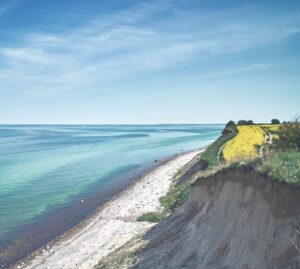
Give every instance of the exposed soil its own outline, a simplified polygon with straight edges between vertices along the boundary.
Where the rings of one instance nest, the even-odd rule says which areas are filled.
[[[113,264],[113,259],[101,264],[100,268],[119,268],[128,267],[137,269],[154,268],[158,269],[185,268],[195,269],[200,268],[210,269],[227,268],[242,268],[253,269],[268,268],[272,269],[281,268],[300,268],[300,187],[284,184],[259,173],[249,166],[241,168],[228,168],[208,178],[200,178],[192,185],[192,192],[188,200],[177,213],[173,214],[151,229],[143,238],[143,242],[147,242],[145,246],[126,255],[131,255],[131,260],[126,257],[118,260],[118,264]],[[127,261],[127,265],[122,265],[122,261]]]

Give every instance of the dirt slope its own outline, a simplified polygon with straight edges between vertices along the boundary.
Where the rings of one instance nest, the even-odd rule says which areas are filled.
[[[149,240],[148,244],[141,250],[135,253],[134,264],[132,268],[138,269],[147,268],[163,269],[172,268],[188,268],[192,269],[201,268],[250,268],[300,268],[300,188],[280,183],[256,172],[255,170],[249,167],[242,168],[231,168],[218,173],[214,176],[204,179],[198,179],[193,186],[191,195],[180,211],[172,215],[160,223],[147,233],[144,239]]]

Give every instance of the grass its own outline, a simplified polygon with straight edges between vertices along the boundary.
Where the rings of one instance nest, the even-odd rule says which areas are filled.
[[[179,185],[173,185],[166,195],[160,198],[160,203],[162,207],[163,205],[163,212],[153,212],[147,213],[137,218],[137,221],[143,222],[144,221],[151,222],[155,223],[160,221],[164,218],[169,214],[173,212],[181,206],[187,199],[190,193],[191,189],[190,185],[193,181],[193,179],[191,178]],[[175,182],[175,177],[174,180]]]
[[[166,214],[173,212],[181,206],[187,199],[190,193],[191,189],[191,185],[196,179],[192,176],[180,184],[172,186],[168,193],[163,197],[160,200],[161,205],[164,207]],[[208,162],[208,167],[206,172],[203,172],[204,175],[208,171],[212,171],[218,167],[219,167],[218,154],[221,148],[225,143],[234,138],[236,134],[236,130],[231,127],[230,131],[228,127],[226,134],[224,134],[208,147],[205,152],[201,156],[201,160],[204,160]],[[175,177],[175,182],[180,178],[180,174]],[[187,167],[185,170],[189,168]]]
[[[201,160],[207,161],[209,165],[207,170],[202,172],[201,176],[206,177],[215,173],[221,169],[229,166],[234,167],[239,167],[242,165],[258,166],[257,159],[261,145],[265,144],[265,130],[274,133],[280,128],[280,125],[245,125],[247,126],[230,127],[226,129],[222,136],[209,146],[205,152],[201,156]],[[300,155],[299,151],[284,151],[279,153],[275,151],[270,151],[267,158],[263,161],[262,169],[280,180],[290,183],[300,183],[300,170],[299,165]],[[191,184],[196,180],[196,176],[192,176],[180,184],[173,184],[169,191],[165,196],[160,198],[160,202],[164,209],[163,212],[153,212],[142,215],[136,220],[141,221],[158,222],[169,214],[175,211],[187,200],[191,190]],[[174,183],[178,182],[178,179],[196,162],[200,159],[195,157],[194,162],[184,167],[177,173],[173,179]],[[218,154],[223,145],[225,145],[221,156],[227,163],[220,164],[218,158]],[[258,164],[261,165],[261,160]]]
[[[179,170],[174,176],[172,180],[173,184],[170,189],[166,195],[160,198],[160,203],[163,208],[163,212],[153,212],[147,213],[137,218],[137,221],[144,222],[142,221],[153,222],[158,222],[174,211],[184,203],[187,199],[191,189],[190,186],[192,182],[192,178],[189,178],[180,184],[176,184],[182,175],[184,175],[186,171],[190,169],[191,166],[200,160],[200,156],[196,156],[193,160]]]
[[[168,193],[164,196],[160,198],[160,202],[161,204],[164,208],[167,214],[174,211],[182,205],[187,199],[191,190],[191,179],[187,181],[178,186],[173,186]]]
[[[137,221],[142,222],[149,222],[156,223],[162,220],[165,216],[165,214],[163,213],[154,212],[150,212],[150,213],[143,214],[143,215],[137,218]]]
[[[201,158],[203,160],[204,160],[208,161],[209,165],[208,168],[210,169],[219,165],[218,159],[218,155],[219,151],[223,145],[236,136],[236,131],[233,131],[233,132],[227,135],[223,135],[207,148],[207,149],[203,154]]]
[[[300,184],[300,125],[299,120],[297,117],[295,120],[282,125],[277,126],[277,129],[274,130],[274,138],[277,134],[277,138],[271,146],[269,152],[266,157],[262,164],[261,169],[279,180],[292,184]]]
[[[191,177],[178,185],[173,185],[167,194],[159,200],[161,204],[164,208],[166,214],[176,211],[187,199],[190,193],[191,189],[191,184],[195,181],[195,177],[191,176]],[[227,127],[227,132],[220,137],[206,149],[206,151],[202,154],[200,159],[208,162],[208,167],[206,172],[202,172],[205,174],[208,171],[212,171],[219,167],[218,154],[222,146],[227,142],[232,139],[236,136],[236,129],[232,127]],[[183,173],[181,170],[181,173],[177,175],[174,179],[175,183]],[[184,171],[186,171],[190,167],[185,167]]]
[[[283,124],[258,124],[260,125],[256,125],[262,128],[264,128],[268,130],[269,132],[273,133],[277,132],[282,125]]]
[[[266,158],[262,165],[261,169],[279,180],[292,184],[300,184],[300,150],[286,149],[284,150],[272,150]]]
[[[254,159],[259,157],[259,149],[264,143],[265,137],[265,133],[263,129],[259,126],[255,125],[250,125],[248,126],[237,126],[238,134],[231,140],[226,144],[223,150],[223,157],[225,161],[230,162],[238,160]]]

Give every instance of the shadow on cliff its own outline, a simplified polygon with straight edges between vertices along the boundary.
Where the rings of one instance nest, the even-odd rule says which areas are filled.
[[[208,178],[200,178],[193,184],[191,193],[188,200],[179,211],[170,216],[151,229],[143,238],[149,241],[144,248],[135,253],[136,261],[132,268],[138,269],[151,268],[159,269],[176,268],[188,268],[192,269],[201,268],[268,268],[272,269],[279,268],[300,268],[300,187],[281,183],[257,172],[252,168],[247,166],[239,168],[227,168]]]

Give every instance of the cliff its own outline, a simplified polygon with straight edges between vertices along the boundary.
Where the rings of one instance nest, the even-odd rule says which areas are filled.
[[[227,168],[208,178],[199,178],[192,186],[192,191],[188,199],[179,211],[171,215],[152,228],[143,238],[147,244],[130,254],[131,258],[130,268],[140,269],[149,268],[188,268],[192,269],[199,268],[211,269],[222,268],[300,268],[300,187],[281,183],[267,176],[256,171],[250,167],[243,167],[239,168]],[[120,258],[117,265],[103,263],[99,268],[120,268]]]

